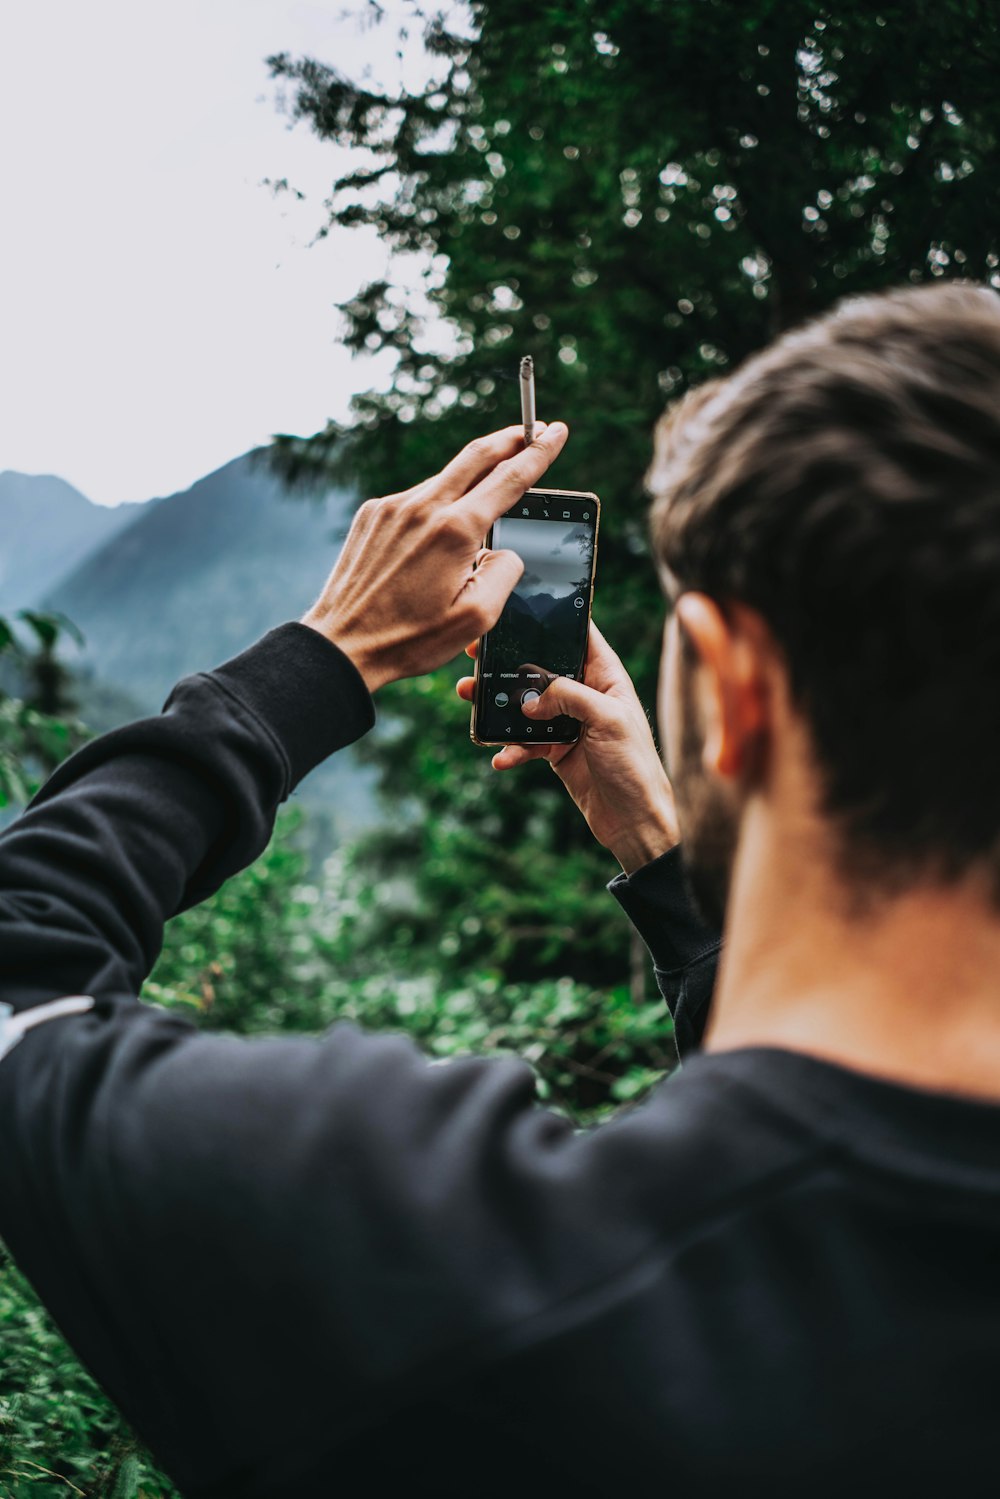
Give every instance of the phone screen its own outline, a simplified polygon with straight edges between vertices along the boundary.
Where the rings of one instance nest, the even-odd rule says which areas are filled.
[[[494,524],[489,544],[493,549],[511,549],[524,560],[524,571],[496,624],[481,642],[476,721],[477,738],[495,742],[574,741],[579,735],[579,721],[564,715],[549,721],[529,720],[520,709],[527,696],[541,692],[554,675],[582,676],[586,655],[598,514],[598,504],[594,496],[530,492]]]

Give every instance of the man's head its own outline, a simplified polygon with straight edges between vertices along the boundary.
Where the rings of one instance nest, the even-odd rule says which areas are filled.
[[[667,626],[660,712],[692,881],[703,904],[719,916],[750,798],[790,794],[824,832],[826,853],[854,909],[925,882],[947,883],[982,868],[1000,905],[1000,299],[986,288],[955,282],[844,302],[827,317],[782,338],[727,379],[698,389],[661,421],[650,478],[652,542],[666,592],[676,605]]]

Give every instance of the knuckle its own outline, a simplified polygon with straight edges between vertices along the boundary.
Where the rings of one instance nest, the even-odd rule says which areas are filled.
[[[452,507],[440,513],[437,518],[437,530],[439,537],[446,541],[465,541],[467,537],[468,527],[461,515],[457,514]]]
[[[466,456],[477,461],[486,461],[490,454],[490,444],[487,438],[480,436],[471,440],[466,446],[464,451]]]
[[[440,476],[436,475],[414,487],[403,495],[402,499],[406,506],[415,509],[422,509],[426,507],[429,501],[433,499],[437,486],[440,482]]]
[[[522,455],[518,455],[502,462],[498,467],[500,481],[504,488],[521,492],[530,483],[531,477],[530,470],[526,470]]]

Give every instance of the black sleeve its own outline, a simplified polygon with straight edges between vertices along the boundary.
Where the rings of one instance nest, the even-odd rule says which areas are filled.
[[[278,805],[309,770],[337,748],[359,738],[375,721],[371,698],[353,662],[310,627],[291,622],[274,629],[250,649],[212,672],[183,679],[172,691],[160,716],[131,723],[85,745],[58,768],[22,815],[0,839],[0,999],[18,1009],[66,994],[136,994],[160,952],[164,923],[172,916],[203,899],[262,852],[271,834]]]
[[[335,1024],[323,1037],[245,1038],[199,1032],[185,1017],[134,998],[160,944],[163,920],[211,891],[263,847],[279,801],[310,766],[372,723],[371,699],[350,662],[308,628],[287,624],[226,666],[180,683],[162,715],[108,734],[68,760],[0,842],[0,991],[18,1006],[74,990],[98,995],[91,1012],[37,1025],[0,1062],[0,1234],[81,1357],[187,1495],[319,1492],[285,1481],[289,1465],[364,1438],[387,1414],[461,1381],[505,1339],[538,1335],[577,1298],[629,1271],[649,1243],[645,1217],[627,1205],[633,1172],[622,1167],[623,1132],[610,1126],[589,1138],[538,1106],[532,1070],[519,1060],[470,1058],[430,1063],[409,1040]]]
[[[706,924],[693,905],[684,875],[680,844],[629,875],[622,873],[607,885],[641,935],[653,959],[656,981],[672,1015],[678,1054],[682,1059],[700,1046],[708,1016],[716,975],[722,935]]]

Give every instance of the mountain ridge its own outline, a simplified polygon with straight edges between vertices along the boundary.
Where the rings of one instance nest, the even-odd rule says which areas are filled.
[[[221,466],[182,492],[147,502],[132,524],[122,528],[56,581],[37,602],[65,613],[85,634],[83,656],[100,675],[125,688],[153,712],[178,677],[209,668],[248,646],[270,627],[302,615],[320,589],[339,549],[337,531],[346,531],[354,501],[346,491],[332,489],[318,499],[289,498],[283,485],[252,451]]]
[[[66,572],[132,523],[144,506],[143,501],[110,508],[96,504],[67,481],[52,474],[26,474],[10,469],[0,472],[0,609],[9,612],[33,605]]]
[[[83,550],[56,576],[51,557],[65,558],[66,550],[39,506],[21,542],[22,552],[49,581],[23,603],[63,613],[84,635],[82,648],[67,634],[59,652],[75,676],[82,717],[99,733],[138,716],[158,713],[177,679],[209,669],[249,647],[272,627],[301,616],[318,595],[334,563],[355,508],[355,496],[340,488],[306,499],[292,496],[266,463],[263,449],[234,458],[183,491],[139,504],[94,545],[86,521],[78,537]],[[347,837],[378,821],[373,791],[374,773],[347,748],[310,774],[302,803],[323,811],[326,829]],[[52,511],[87,515],[80,505],[100,509],[66,484],[77,500],[53,491]],[[0,613],[13,607],[0,590]],[[47,568],[43,565],[46,542],[51,550]]]

